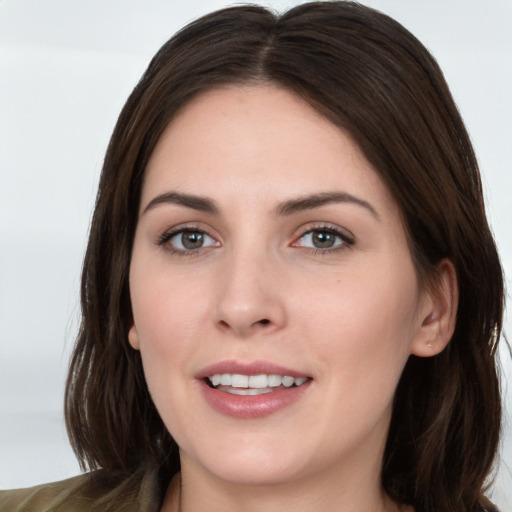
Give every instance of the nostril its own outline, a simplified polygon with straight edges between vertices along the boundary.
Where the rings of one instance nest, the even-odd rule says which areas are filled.
[[[259,331],[260,328],[266,331],[271,328],[274,324],[274,322],[268,318],[263,318],[254,322],[249,319],[245,322],[243,318],[234,318],[232,322],[228,320],[219,319],[217,322],[217,326],[224,332],[231,331],[231,330],[235,332],[239,335],[245,336],[254,331],[254,332]]]

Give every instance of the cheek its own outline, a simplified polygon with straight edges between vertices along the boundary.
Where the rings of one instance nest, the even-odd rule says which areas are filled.
[[[156,269],[150,273],[146,265],[143,275],[132,271],[131,289],[134,323],[137,331],[145,377],[150,394],[168,430],[179,438],[184,437],[183,424],[191,426],[194,422],[185,420],[190,413],[188,405],[192,401],[191,388],[188,384],[192,377],[190,363],[197,348],[198,340],[205,340],[204,326],[207,309],[200,287],[186,279],[180,281],[179,276],[168,276],[166,272]],[[178,416],[174,411],[181,411]]]
[[[130,283],[134,323],[137,330],[141,353],[145,363],[165,364],[170,361],[175,364],[185,361],[187,353],[191,350],[191,340],[201,337],[199,331],[206,325],[205,318],[208,314],[206,299],[207,295],[202,288],[191,281],[190,276],[182,278],[156,269],[152,272],[148,272],[146,267],[143,273],[132,272],[132,277]]]
[[[298,304],[302,312],[296,316],[304,318],[304,328],[308,330],[308,338],[316,340],[318,352],[322,354],[320,365],[326,364],[326,371],[336,371],[348,378],[369,382],[382,377],[383,382],[390,380],[390,386],[397,380],[409,355],[416,328],[416,317],[418,294],[415,273],[412,266],[406,264],[402,267],[385,266],[385,270],[364,268],[359,272],[353,268],[345,275],[340,275],[315,293],[307,293],[307,304]]]

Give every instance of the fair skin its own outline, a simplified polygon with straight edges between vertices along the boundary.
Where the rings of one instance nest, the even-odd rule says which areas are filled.
[[[181,483],[168,491],[162,511],[277,511],[368,512],[399,510],[381,490],[380,474],[394,391],[409,355],[432,356],[442,351],[452,334],[456,305],[456,288],[453,267],[446,261],[440,265],[437,292],[421,291],[398,208],[385,186],[352,140],[297,96],[274,85],[217,88],[197,96],[175,117],[162,135],[147,166],[130,269],[130,288],[134,320],[128,339],[133,348],[140,351],[150,392],[162,419],[180,447]],[[280,373],[299,379],[292,386],[256,387],[255,396],[246,396],[247,381],[239,387],[224,382],[215,390],[209,378],[214,373],[244,375]]]

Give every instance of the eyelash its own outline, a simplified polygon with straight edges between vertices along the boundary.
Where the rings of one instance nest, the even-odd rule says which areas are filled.
[[[354,245],[355,241],[354,237],[346,232],[336,227],[329,225],[321,225],[319,226],[314,226],[307,229],[298,236],[292,246],[309,234],[316,233],[327,233],[333,235],[341,240],[341,243],[330,248],[310,248],[312,247],[304,248],[312,254],[327,255],[339,252],[347,249]]]
[[[193,225],[188,225],[186,226],[182,226],[166,232],[159,236],[157,240],[156,245],[164,247],[169,253],[185,257],[192,257],[200,255],[201,249],[205,249],[205,247],[199,247],[201,248],[187,250],[181,249],[177,249],[167,242],[177,235],[188,232],[201,234],[213,239],[205,230]]]
[[[303,246],[295,245],[307,235],[317,232],[327,233],[341,239],[341,243],[329,248],[320,249],[322,248],[303,247],[303,248],[312,254],[327,255],[342,251],[354,245],[355,241],[354,237],[336,227],[327,225],[322,225],[308,228],[299,235],[290,246],[301,247]],[[156,245],[161,246],[165,246],[165,249],[171,253],[180,256],[189,257],[198,256],[202,251],[208,247],[200,247],[196,249],[191,249],[187,250],[181,249],[177,249],[168,243],[174,236],[187,232],[198,233],[214,240],[216,239],[210,236],[205,230],[193,225],[189,225],[180,227],[164,233],[158,237]]]

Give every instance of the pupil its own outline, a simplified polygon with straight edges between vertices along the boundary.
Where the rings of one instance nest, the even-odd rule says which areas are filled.
[[[198,232],[183,232],[181,238],[182,244],[185,248],[190,249],[194,249],[202,247],[204,237],[202,233]]]
[[[313,232],[313,244],[318,248],[331,248],[334,244],[335,238],[333,234],[328,232],[323,231]]]

